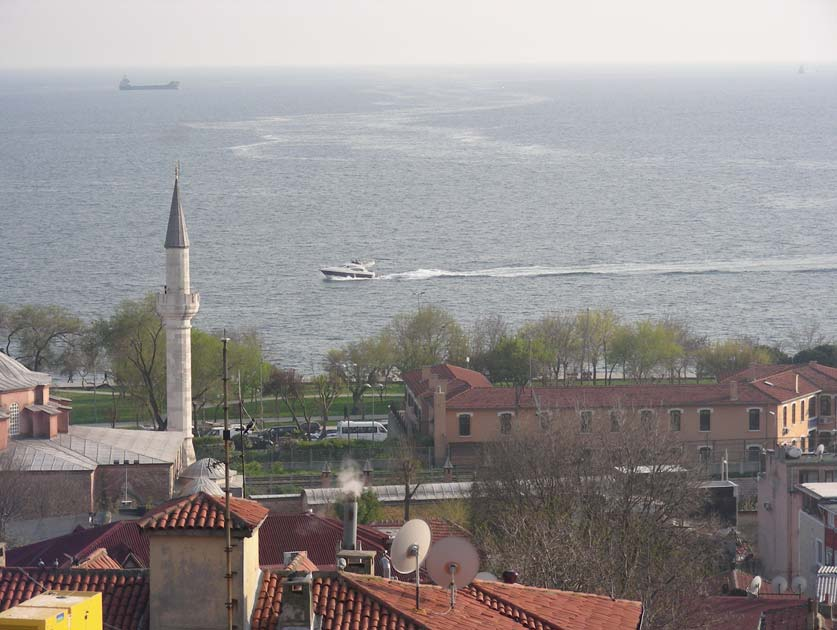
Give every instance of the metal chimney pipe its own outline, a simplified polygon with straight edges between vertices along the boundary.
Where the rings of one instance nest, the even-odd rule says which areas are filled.
[[[358,506],[356,497],[352,496],[348,496],[344,502],[343,535],[343,543],[342,548],[345,550],[357,550],[357,508]]]

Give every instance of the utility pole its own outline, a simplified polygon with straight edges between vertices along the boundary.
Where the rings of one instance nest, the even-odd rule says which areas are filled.
[[[227,630],[233,630],[233,583],[231,525],[230,492],[230,461],[231,439],[229,421],[228,388],[228,375],[227,346],[229,339],[225,335],[222,339],[223,347],[223,404],[224,426],[225,482],[225,539],[226,571],[225,575],[227,590],[227,600],[225,604],[227,613]]]
[[[246,488],[246,475],[245,446],[245,438],[247,432],[243,423],[244,406],[241,383],[241,375],[239,370],[238,375],[239,423],[239,436],[241,448],[242,483],[242,495],[245,499],[247,497]]]

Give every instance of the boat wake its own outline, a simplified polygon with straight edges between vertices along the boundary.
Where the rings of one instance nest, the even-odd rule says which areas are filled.
[[[545,266],[512,266],[460,271],[437,269],[418,269],[411,271],[381,275],[376,279],[383,280],[413,281],[428,280],[439,278],[512,278],[554,276],[574,276],[593,275],[616,276],[726,274],[751,273],[790,272],[796,273],[837,271],[837,256],[798,258],[693,262],[671,263],[630,263],[578,266],[555,267]]]

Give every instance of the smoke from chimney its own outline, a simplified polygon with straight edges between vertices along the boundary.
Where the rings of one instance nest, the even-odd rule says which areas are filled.
[[[345,460],[338,476],[338,482],[344,495],[343,514],[343,536],[342,549],[347,550],[355,550],[357,546],[357,499],[363,491],[364,485],[360,468],[353,460]]]
[[[338,484],[343,494],[351,498],[357,499],[363,491],[364,486],[363,481],[362,472],[356,461],[351,460],[344,460],[340,471],[337,478]]]

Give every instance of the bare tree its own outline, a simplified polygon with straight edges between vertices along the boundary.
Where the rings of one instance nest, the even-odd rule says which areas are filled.
[[[712,528],[703,519],[704,494],[700,487],[700,478],[681,448],[665,432],[656,430],[656,420],[630,410],[616,409],[616,431],[583,435],[546,409],[543,416],[554,418],[551,429],[513,436],[487,447],[485,455],[490,464],[481,469],[472,494],[473,523],[476,536],[496,569],[520,569],[529,585],[603,593],[615,598],[640,599],[646,610],[647,628],[681,628],[686,614],[680,602],[691,597],[703,578],[719,570],[720,554],[711,534]]]
[[[339,395],[343,387],[343,382],[338,372],[330,371],[324,374],[316,375],[312,380],[324,427],[328,421],[328,416],[329,410],[333,402]],[[306,432],[307,439],[311,440],[310,418],[306,418],[307,421]]]
[[[395,452],[396,464],[396,471],[400,482],[404,484],[404,518],[405,522],[410,520],[410,513],[411,503],[414,496],[421,484],[417,477],[421,468],[421,461],[416,457],[415,450],[415,442],[411,437],[405,436],[401,436],[398,441]]]

